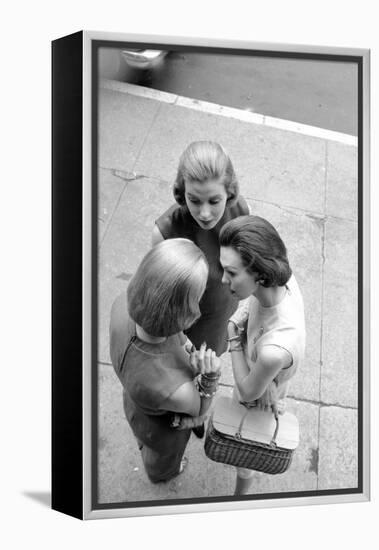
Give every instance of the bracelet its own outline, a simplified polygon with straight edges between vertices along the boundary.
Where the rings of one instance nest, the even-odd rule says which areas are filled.
[[[221,377],[221,373],[219,370],[218,372],[206,373],[204,373],[201,375],[203,380],[212,381],[217,380]]]
[[[233,324],[237,329],[238,331],[243,332],[245,330],[244,327],[239,326],[238,323],[231,318],[227,321]]]
[[[206,393],[203,391],[199,389],[198,390],[200,397],[203,397],[209,399],[215,397],[213,396],[217,393],[216,389],[214,392],[210,393]]]
[[[241,336],[242,335],[235,335],[235,336],[228,338],[227,337],[227,342],[228,342],[239,340],[240,342]]]
[[[195,385],[201,397],[210,398],[211,398],[216,394],[218,387],[218,383],[206,386],[208,385],[203,385],[202,375],[199,375],[197,379],[196,380]]]
[[[240,345],[240,347],[231,348],[228,350],[230,353],[235,352],[243,351],[243,349]]]
[[[199,376],[199,383],[201,387],[201,389],[207,392],[208,390],[211,391],[218,387],[218,378],[211,381],[204,378],[204,375],[201,375],[201,379]]]
[[[211,391],[218,386],[218,379],[211,382],[210,381],[203,378],[203,374],[198,377],[198,382],[201,387],[202,390],[211,390]]]
[[[200,397],[203,397],[208,399],[213,398],[217,391],[217,389],[210,393],[204,391],[198,383],[197,388],[197,389],[199,393]]]

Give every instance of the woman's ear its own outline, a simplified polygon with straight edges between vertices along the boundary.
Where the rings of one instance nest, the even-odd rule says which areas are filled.
[[[266,278],[264,276],[260,275],[258,275],[255,281],[258,284],[262,286],[265,286],[266,282]]]

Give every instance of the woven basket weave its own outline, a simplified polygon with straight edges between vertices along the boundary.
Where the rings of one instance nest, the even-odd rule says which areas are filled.
[[[214,461],[271,474],[277,474],[284,473],[290,466],[293,456],[294,450],[277,447],[275,444],[266,444],[262,443],[235,437],[219,432],[214,428],[212,420],[210,418],[208,426],[204,447],[206,456]]]

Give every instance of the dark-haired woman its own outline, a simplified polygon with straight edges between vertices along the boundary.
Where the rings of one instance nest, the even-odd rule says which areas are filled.
[[[243,216],[227,223],[220,232],[221,262],[224,270],[223,281],[229,288],[230,292],[240,299],[250,298],[246,308],[237,311],[228,324],[228,331],[237,398],[244,402],[256,402],[260,407],[278,409],[287,395],[289,381],[303,362],[305,343],[305,328],[303,298],[289,264],[285,245],[274,227],[265,219],[255,216]],[[253,472],[249,470],[237,469],[237,478],[235,494],[245,494],[250,486]]]
[[[188,354],[183,347],[186,339],[181,331],[189,328],[200,315],[199,302],[205,289],[208,273],[208,266],[202,251],[192,242],[185,239],[170,239],[155,246],[147,253],[130,282],[126,293],[121,294],[115,301],[112,307],[110,329],[110,352],[112,363],[123,388],[123,398],[125,414],[139,445],[145,469],[152,482],[166,481],[179,474],[185,465],[183,454],[193,428],[203,424],[204,416],[210,405],[217,388],[217,381],[220,375],[220,361],[212,350],[204,345]]]

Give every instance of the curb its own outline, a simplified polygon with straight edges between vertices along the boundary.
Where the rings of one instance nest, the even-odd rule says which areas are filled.
[[[311,137],[314,137],[343,144],[358,147],[358,138],[355,136],[286,120],[251,112],[252,111],[233,108],[199,100],[188,98],[174,94],[114,80],[100,79],[99,87],[101,88],[154,100],[194,110],[235,119],[243,122],[266,126],[280,130],[292,132]]]

